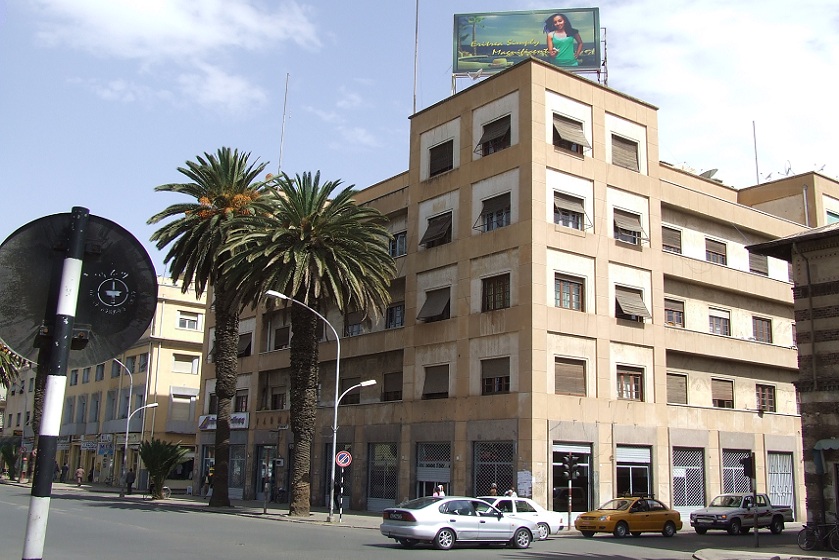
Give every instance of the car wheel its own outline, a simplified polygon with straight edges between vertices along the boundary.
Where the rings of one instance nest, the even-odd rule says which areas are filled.
[[[404,538],[397,539],[398,542],[402,547],[407,548],[411,548],[415,547],[418,543],[419,542],[415,539],[405,538]]]
[[[707,532],[707,528],[695,527],[695,532],[700,535],[705,535]]]
[[[671,537],[675,535],[677,531],[675,524],[671,521],[667,521],[664,526],[662,530],[662,535],[666,537]]]
[[[594,536],[595,532],[593,531],[581,531],[581,533],[584,537],[588,538],[592,538]]]
[[[727,530],[730,535],[736,535],[740,533],[741,525],[741,521],[735,518],[731,522]]]
[[[456,538],[455,532],[452,529],[444,528],[439,530],[434,539],[433,544],[436,549],[443,550],[448,550],[452,548],[455,542]]]
[[[621,538],[626,537],[629,532],[628,526],[625,522],[621,521],[615,527],[613,531],[613,535],[617,538]]]
[[[547,539],[550,534],[550,527],[545,523],[537,523],[538,535],[538,540],[543,540]]]
[[[510,542],[511,546],[518,549],[525,549],[529,547],[532,540],[532,534],[528,529],[524,528],[518,528]]]
[[[772,534],[780,534],[784,529],[784,520],[780,517],[775,517],[769,527]]]

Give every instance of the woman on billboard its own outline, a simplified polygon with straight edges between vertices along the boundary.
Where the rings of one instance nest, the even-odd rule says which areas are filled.
[[[565,14],[557,13],[547,18],[544,25],[544,31],[547,35],[547,49],[550,62],[557,66],[567,67],[579,65],[579,61],[583,48],[583,42],[577,29],[573,28]]]

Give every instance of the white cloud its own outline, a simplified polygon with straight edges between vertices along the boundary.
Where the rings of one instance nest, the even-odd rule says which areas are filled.
[[[272,11],[262,10],[246,0],[107,0],[37,0],[36,7],[41,18],[38,36],[42,44],[56,48],[70,48],[103,59],[129,60],[136,63],[137,81],[161,80],[181,74],[177,81],[184,86],[182,93],[204,106],[219,106],[229,111],[240,112],[252,104],[264,101],[265,94],[242,76],[224,69],[225,64],[230,64],[240,52],[269,52],[285,44],[309,50],[319,50],[321,42],[307,7],[294,1],[284,2]],[[227,89],[211,91],[206,88],[219,86]],[[168,73],[174,67],[182,70]]]

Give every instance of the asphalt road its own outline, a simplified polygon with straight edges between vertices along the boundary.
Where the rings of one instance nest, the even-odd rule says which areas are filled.
[[[135,499],[121,499],[115,494],[96,493],[56,484],[52,496],[44,553],[45,559],[80,560],[109,559],[146,560],[239,558],[249,560],[288,558],[306,560],[337,558],[344,560],[379,560],[399,558],[453,558],[469,560],[544,558],[556,560],[588,559],[595,560],[617,559],[682,560],[691,558],[694,551],[705,548],[753,549],[754,535],[732,537],[722,532],[712,532],[700,537],[687,527],[673,538],[651,535],[617,540],[607,535],[586,539],[577,534],[551,538],[523,551],[501,548],[466,547],[447,552],[424,548],[406,550],[379,534],[375,515],[353,524],[349,517],[342,526],[311,522],[293,522],[276,515],[260,516],[261,509],[234,508],[231,512],[212,510],[200,499],[170,500],[160,503]],[[29,506],[29,490],[24,487],[0,484],[0,559],[21,559]],[[781,535],[761,534],[761,552],[794,554],[802,552],[795,545],[796,529],[789,529]]]

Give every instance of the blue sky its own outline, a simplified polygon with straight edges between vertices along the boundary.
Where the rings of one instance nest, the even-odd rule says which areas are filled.
[[[247,151],[275,172],[279,163],[284,96],[288,86],[282,169],[290,174],[320,170],[323,176],[363,188],[408,169],[409,120],[414,102],[415,0],[356,0],[352,2],[249,0],[0,0],[0,190],[6,205],[0,241],[33,219],[82,206],[129,229],[146,246],[162,275],[164,257],[147,241],[155,228],[144,223],[152,215],[180,198],[152,191],[156,185],[185,180],[175,169],[200,154],[226,146]],[[455,13],[598,7],[608,43],[609,86],[659,107],[660,159],[702,171],[718,167],[717,177],[738,188],[756,183],[753,121],[756,129],[759,170],[763,177],[817,170],[830,177],[839,175],[836,153],[839,112],[835,110],[836,70],[839,52],[839,4],[829,1],[609,0],[568,4],[509,0],[419,0],[419,47],[416,109],[427,107],[451,95],[452,27]],[[468,87],[471,80],[459,79],[457,89]]]

